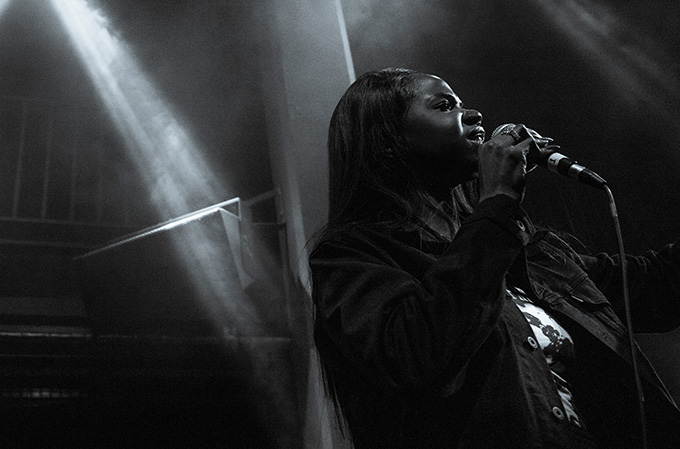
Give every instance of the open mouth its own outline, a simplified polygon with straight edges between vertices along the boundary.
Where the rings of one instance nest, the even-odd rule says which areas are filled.
[[[485,131],[481,128],[479,128],[474,131],[468,135],[468,139],[475,142],[480,143],[480,144],[484,142],[485,136]]]

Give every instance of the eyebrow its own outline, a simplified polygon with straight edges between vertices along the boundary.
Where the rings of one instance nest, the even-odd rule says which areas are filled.
[[[458,97],[451,94],[447,93],[440,92],[433,95],[431,97],[432,100],[436,100],[442,98],[446,99],[453,102],[454,103],[459,107],[463,107],[464,105],[463,101],[459,98]]]

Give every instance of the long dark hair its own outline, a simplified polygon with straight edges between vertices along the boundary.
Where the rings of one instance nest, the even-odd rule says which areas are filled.
[[[406,117],[416,93],[415,79],[423,73],[401,68],[389,68],[363,74],[348,88],[336,107],[332,116],[328,136],[329,176],[329,207],[328,224],[314,237],[317,245],[322,242],[324,236],[345,226],[357,223],[388,231],[407,229],[427,229],[424,217],[438,214],[448,222],[452,237],[458,229],[462,217],[472,212],[477,199],[476,182],[472,181],[452,188],[447,202],[433,195],[423,176],[418,172],[404,136]],[[321,366],[327,392],[335,407],[339,428],[344,433],[349,431],[336,389],[335,371],[328,365],[329,361],[321,356]],[[320,329],[318,320],[315,324],[315,342],[320,351],[331,343]]]
[[[401,229],[408,225],[419,226],[427,212],[440,214],[449,224],[453,235],[457,230],[461,213],[470,214],[477,194],[474,182],[458,186],[453,189],[451,200],[443,204],[431,195],[421,176],[415,171],[404,135],[405,119],[415,94],[414,80],[423,73],[401,68],[389,68],[383,70],[365,73],[350,86],[337,105],[332,116],[328,136],[329,168],[329,212],[327,230],[346,224],[361,223],[388,230]]]

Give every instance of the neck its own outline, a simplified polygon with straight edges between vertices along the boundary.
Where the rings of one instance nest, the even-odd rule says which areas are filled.
[[[450,205],[452,189],[457,186],[465,183],[477,177],[477,172],[468,170],[463,167],[452,166],[445,161],[434,161],[424,158],[413,161],[412,166],[418,178],[420,179],[428,193],[439,202],[443,202]]]

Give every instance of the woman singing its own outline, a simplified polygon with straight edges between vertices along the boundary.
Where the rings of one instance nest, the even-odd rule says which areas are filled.
[[[329,129],[329,217],[310,257],[315,315],[315,336],[329,392],[339,410],[347,434],[356,448],[633,448],[641,444],[637,399],[627,332],[619,317],[623,311],[619,257],[579,255],[554,232],[536,228],[522,208],[530,138],[523,126],[487,140],[479,111],[466,108],[447,83],[439,77],[403,69],[387,69],[365,74],[350,86],[335,109]],[[680,324],[680,243],[637,257],[628,257],[628,269],[637,331],[668,330]],[[649,363],[640,355],[640,375],[646,396],[649,448],[679,448],[680,413]],[[535,135],[540,145],[549,142]]]

